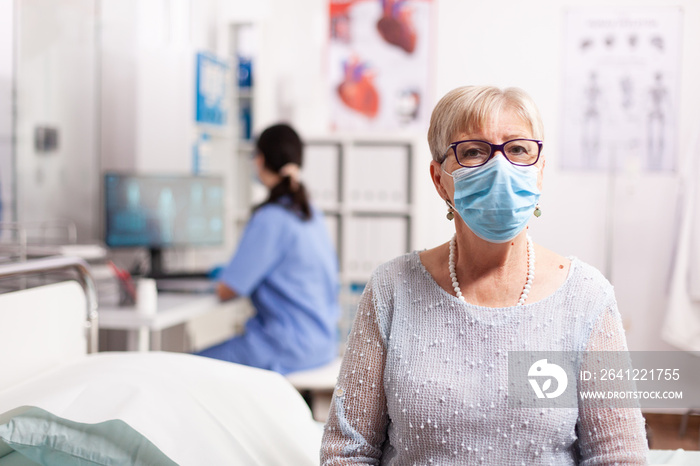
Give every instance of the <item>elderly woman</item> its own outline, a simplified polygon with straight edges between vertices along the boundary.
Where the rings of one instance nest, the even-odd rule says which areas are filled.
[[[541,215],[538,204],[545,161],[542,152],[543,126],[536,105],[522,90],[472,86],[455,89],[444,96],[433,111],[428,137],[433,159],[429,170],[438,195],[447,203],[447,219],[454,219],[455,233],[450,241],[430,250],[406,254],[379,267],[373,274],[363,294],[349,339],[323,438],[322,464],[489,464],[498,465],[645,464],[647,451],[644,421],[639,409],[601,407],[579,402],[577,407],[537,409],[509,405],[508,360],[510,351],[614,351],[627,349],[612,287],[596,269],[575,258],[565,258],[534,243],[526,231],[529,217]]]

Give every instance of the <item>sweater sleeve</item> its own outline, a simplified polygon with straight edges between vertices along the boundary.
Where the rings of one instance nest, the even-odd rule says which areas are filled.
[[[324,432],[321,451],[321,465],[368,464],[379,464],[382,456],[382,447],[386,439],[389,420],[387,413],[387,403],[383,383],[383,379],[386,351],[379,327],[374,296],[371,280],[361,297],[353,327],[350,333]]]
[[[578,432],[582,466],[615,465],[647,465],[648,447],[645,430],[645,422],[637,403],[623,402],[616,400],[586,399],[580,398],[579,406]],[[584,359],[592,370],[606,368],[613,368],[629,362],[626,341],[620,315],[614,300],[609,306],[596,320],[589,338],[584,355]],[[635,388],[627,381],[621,381],[606,386],[606,390],[627,390]],[[600,387],[600,382],[590,381],[581,385],[579,390],[594,391]]]

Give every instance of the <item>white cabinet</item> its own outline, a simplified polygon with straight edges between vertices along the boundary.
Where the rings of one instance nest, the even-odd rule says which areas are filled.
[[[344,158],[344,202],[355,209],[369,211],[401,212],[406,210],[409,203],[409,191],[408,174],[410,170],[410,146],[401,143],[356,141],[347,145],[348,156]]]
[[[306,140],[304,167],[302,175],[313,202],[324,212],[339,255],[341,278],[344,286],[364,284],[378,265],[408,251],[411,244],[411,221],[413,214],[411,194],[411,174],[413,147],[411,141],[396,139],[376,139],[350,138],[346,139]]]

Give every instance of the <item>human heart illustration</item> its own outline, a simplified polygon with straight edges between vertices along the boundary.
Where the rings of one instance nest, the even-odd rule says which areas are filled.
[[[382,0],[382,15],[377,24],[377,28],[380,34],[385,41],[402,49],[411,55],[415,49],[417,37],[415,27],[412,21],[411,14],[411,10],[407,8],[402,0]]]
[[[344,81],[338,86],[337,91],[344,104],[350,108],[357,111],[370,118],[374,118],[377,115],[379,107],[379,95],[374,84],[374,74],[362,63],[357,58],[353,58],[349,61],[344,63]]]

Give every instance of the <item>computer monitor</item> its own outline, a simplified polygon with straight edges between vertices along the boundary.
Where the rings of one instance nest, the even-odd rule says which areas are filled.
[[[179,247],[214,246],[223,244],[224,238],[223,218],[224,214],[224,199],[223,178],[214,176],[150,175],[119,173],[106,173],[104,181],[105,231],[105,242],[110,248],[147,247],[151,254],[151,276],[164,276],[161,251],[166,248]]]

